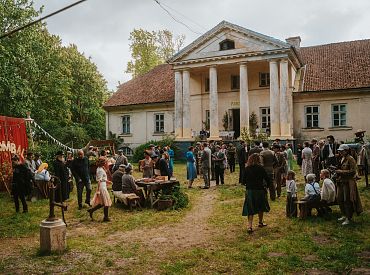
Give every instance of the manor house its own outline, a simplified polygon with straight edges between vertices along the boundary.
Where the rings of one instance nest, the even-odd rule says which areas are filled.
[[[135,78],[119,86],[118,91],[103,105],[106,112],[106,131],[122,136],[128,153],[137,146],[150,140],[160,139],[167,134],[175,135],[178,141],[193,141],[202,129],[208,128],[211,140],[219,140],[226,131],[233,134],[234,139],[239,137],[241,129],[249,127],[249,118],[252,113],[256,114],[260,131],[268,133],[271,139],[279,138],[288,141],[301,141],[333,135],[340,140],[352,140],[354,131],[361,128],[370,133],[370,124],[368,118],[370,114],[370,40],[362,40],[307,47],[300,47],[301,40],[299,36],[287,38],[285,42],[227,22],[223,21],[172,57],[168,64],[160,65],[144,75]]]

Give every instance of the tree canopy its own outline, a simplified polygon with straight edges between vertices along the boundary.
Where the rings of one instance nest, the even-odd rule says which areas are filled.
[[[109,95],[106,82],[91,59],[80,53],[75,45],[63,46],[59,37],[48,32],[46,24],[36,24],[17,33],[0,40],[0,114],[8,116],[25,117],[27,111],[31,111],[31,116],[46,130],[51,134],[59,137],[60,141],[66,143],[77,137],[74,145],[81,146],[91,138],[104,138],[104,112],[101,107]],[[26,0],[0,0],[0,33],[4,33],[31,21],[38,17],[42,11],[34,9],[32,1]]]
[[[131,73],[133,77],[135,77],[146,73],[156,66],[165,62],[173,56],[183,46],[185,37],[184,35],[174,36],[169,30],[149,31],[141,29],[134,29],[130,34],[129,40],[131,41],[130,47],[132,60],[127,63],[126,73]]]

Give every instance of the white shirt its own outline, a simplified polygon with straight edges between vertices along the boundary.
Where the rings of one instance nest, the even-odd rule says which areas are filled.
[[[297,197],[297,189],[296,182],[293,180],[286,180],[286,185],[287,193],[291,193],[292,197]]]
[[[38,171],[35,175],[35,180],[48,181],[50,181],[50,176],[49,172],[45,169],[44,169],[39,173]]]
[[[321,200],[324,200],[328,202],[329,203],[334,202],[336,197],[336,191],[335,186],[331,179],[327,178],[325,179],[324,179],[321,192]]]
[[[320,194],[320,187],[318,183],[316,182],[314,183],[307,183],[305,186],[305,197],[312,196],[310,195]]]

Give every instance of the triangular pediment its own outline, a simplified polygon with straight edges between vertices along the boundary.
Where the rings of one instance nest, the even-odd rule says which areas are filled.
[[[234,24],[224,21],[221,22],[221,23],[197,39],[192,43],[176,54],[170,61],[172,63],[203,58],[207,58],[228,55],[256,52],[262,52],[290,48],[290,45],[285,42],[244,28]],[[223,48],[220,44],[226,41],[230,41],[230,48]]]

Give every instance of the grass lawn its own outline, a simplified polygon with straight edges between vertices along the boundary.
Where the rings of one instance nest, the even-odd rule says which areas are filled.
[[[120,206],[113,206],[110,210],[111,223],[101,223],[103,211],[96,211],[95,221],[91,221],[85,208],[81,211],[77,210],[76,193],[75,189],[68,203],[69,208],[66,213],[68,250],[62,255],[40,256],[38,252],[39,242],[39,224],[48,214],[48,204],[46,200],[29,203],[29,214],[15,214],[13,202],[6,193],[0,195],[0,273],[12,274],[19,273],[47,274],[52,273],[82,273],[86,274],[101,273],[148,274],[277,274],[300,273],[314,274],[347,273],[363,267],[362,275],[370,270],[370,189],[366,189],[363,180],[358,185],[365,212],[354,218],[354,223],[345,228],[336,220],[340,215],[338,206],[333,207],[333,213],[326,218],[312,217],[306,220],[290,219],[285,218],[285,191],[281,198],[274,202],[270,202],[271,210],[264,218],[268,226],[262,229],[256,228],[252,235],[246,234],[246,219],[240,215],[244,198],[244,188],[238,184],[238,172],[231,174],[227,172],[225,179],[226,185],[203,190],[197,188],[186,189],[185,181],[186,177],[185,164],[179,162],[175,167],[175,172],[190,200],[189,208],[178,211],[159,211],[148,209],[131,212]],[[303,193],[303,180],[296,166],[301,197]],[[195,185],[201,185],[203,180],[196,180]],[[140,177],[140,173],[135,172],[135,177]]]

